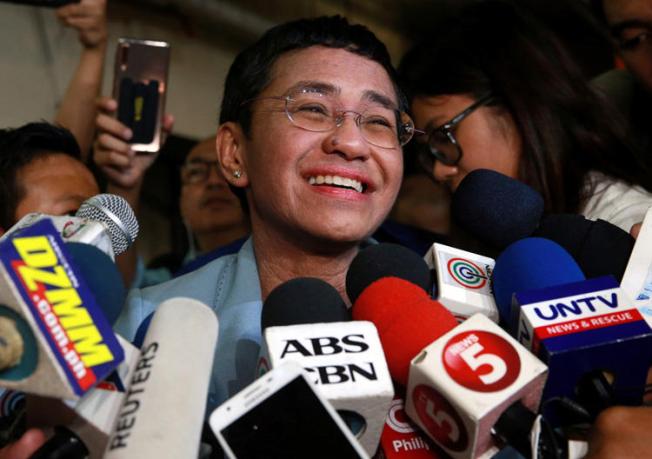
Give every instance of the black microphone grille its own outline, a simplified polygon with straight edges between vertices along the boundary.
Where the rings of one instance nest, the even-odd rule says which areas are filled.
[[[384,277],[395,277],[400,278],[422,287],[427,293],[430,289],[431,279],[431,272],[425,261],[415,252],[401,245],[389,243],[382,243],[367,247],[359,252],[350,265],[346,278],[346,288],[350,301],[354,303],[358,297],[370,284]]]
[[[261,328],[264,329],[271,326],[281,326],[305,324],[350,321],[351,317],[347,307],[339,293],[334,287],[321,279],[306,277],[301,277],[290,280],[276,287],[268,296],[263,305],[261,316]]]

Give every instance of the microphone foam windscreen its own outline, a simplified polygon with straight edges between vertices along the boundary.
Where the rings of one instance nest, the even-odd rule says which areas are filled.
[[[548,287],[585,280],[585,276],[571,255],[558,244],[547,239],[531,237],[519,240],[506,248],[496,260],[492,276],[493,287],[495,300],[503,323],[509,324],[511,317],[511,304],[513,293]]]
[[[633,249],[635,241],[630,234],[618,227],[602,220],[593,221],[587,219],[580,215],[562,214],[558,215],[551,215],[544,217],[534,235],[547,238],[556,242],[570,253],[583,271],[587,278],[592,278],[607,275],[612,275],[620,282],[623,276]]]
[[[270,293],[264,303],[261,314],[261,330],[271,326],[282,326],[317,323],[350,321],[350,314],[346,305],[340,295],[334,287],[321,279],[305,277],[306,278],[296,278],[279,285]]]
[[[133,243],[138,235],[139,227],[137,220],[133,211],[125,199],[119,196],[111,194],[99,194],[88,199],[82,203],[76,214],[77,217],[84,218],[94,221],[100,222],[106,225],[112,242],[112,246],[115,254],[118,255],[128,249]]]
[[[373,283],[359,295],[352,309],[353,319],[371,321],[376,326],[384,351],[390,373],[395,380],[404,386],[407,384],[410,362],[422,349],[457,325],[455,317],[437,301],[432,300],[422,288],[405,280],[394,277],[384,277]]]
[[[478,169],[469,173],[461,182],[452,197],[451,206],[451,214],[456,223],[485,243],[501,249],[518,240],[530,236],[537,227],[544,210],[544,202],[542,196],[536,191],[524,183],[492,170],[484,169]]]
[[[429,291],[432,277],[429,269],[426,263],[417,253],[398,244],[384,243],[370,246],[360,251],[353,260],[347,273],[346,282],[346,291],[351,302],[355,303],[359,295],[373,282],[384,277],[396,277],[410,282],[421,287],[425,291]]]
[[[94,246],[87,244],[68,241],[65,245],[75,264],[79,269],[90,290],[110,324],[114,324],[120,314],[126,298],[127,292],[120,273],[115,264],[108,255]]]

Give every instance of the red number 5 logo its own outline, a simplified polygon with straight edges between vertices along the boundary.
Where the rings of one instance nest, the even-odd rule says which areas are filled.
[[[461,333],[450,339],[446,344],[443,351],[443,363],[450,377],[459,384],[471,390],[482,392],[493,392],[505,389],[514,383],[520,372],[520,359],[516,350],[507,340],[500,336],[486,331],[473,330]]]
[[[468,446],[468,435],[466,429],[460,416],[452,405],[438,392],[434,389],[425,385],[417,385],[412,392],[414,405],[422,424],[431,437],[441,445],[450,450],[458,452],[466,450]]]

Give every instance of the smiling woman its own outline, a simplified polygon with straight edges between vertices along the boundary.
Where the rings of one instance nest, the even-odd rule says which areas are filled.
[[[400,94],[387,50],[370,31],[360,25],[351,25],[341,17],[323,17],[284,24],[270,30],[256,43],[237,56],[227,77],[216,143],[216,155],[223,177],[245,202],[251,218],[252,235],[238,254],[220,258],[192,273],[146,290],[133,292],[117,326],[123,334],[131,338],[139,324],[164,298],[187,296],[206,302],[219,316],[220,331],[209,394],[208,411],[253,380],[261,337],[260,316],[262,302],[276,285],[297,277],[317,277],[329,282],[346,298],[344,286],[348,266],[362,244],[387,216],[398,193],[402,175],[402,146],[413,136],[413,124],[407,115],[405,98]]]

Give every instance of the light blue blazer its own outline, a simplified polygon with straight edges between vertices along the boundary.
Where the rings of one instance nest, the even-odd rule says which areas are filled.
[[[135,289],[130,292],[123,310],[114,327],[115,331],[129,340],[133,339],[140,324],[164,300],[177,297],[188,297],[203,302],[216,312],[219,322],[219,331],[207,402],[207,415],[223,402],[254,380],[261,341],[261,330],[260,321],[262,305],[259,278],[251,239],[248,239],[237,254],[221,257],[194,271],[161,284],[142,289]],[[179,381],[178,389],[183,391],[183,381]]]

